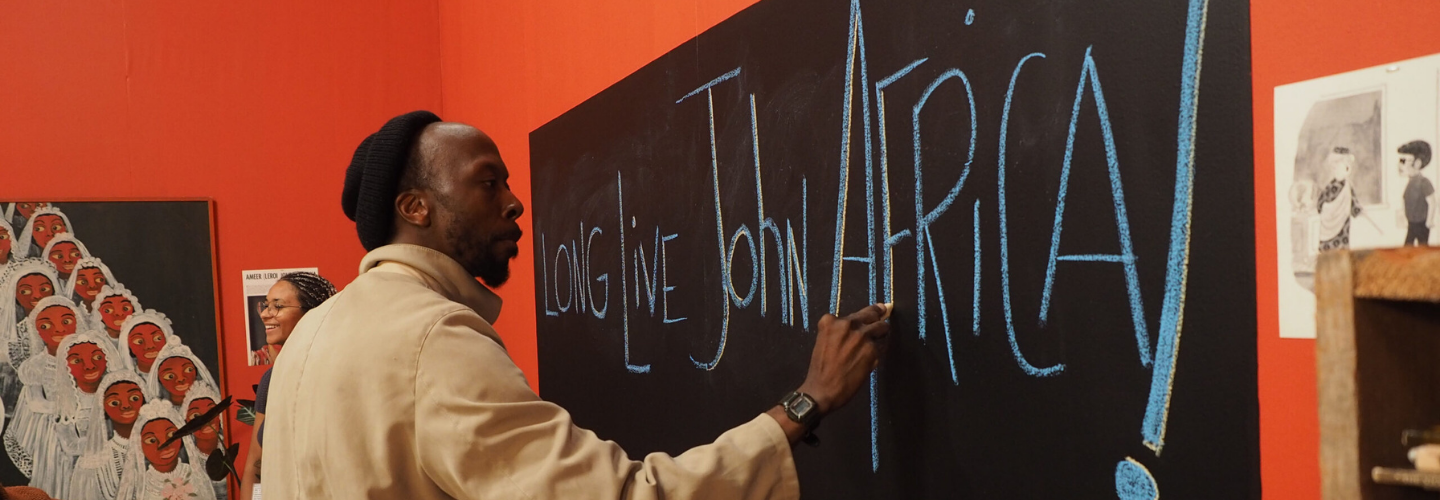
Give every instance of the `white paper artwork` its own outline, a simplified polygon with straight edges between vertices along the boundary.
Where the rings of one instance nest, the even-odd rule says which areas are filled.
[[[1432,166],[1440,117],[1440,54],[1275,87],[1275,182],[1276,248],[1280,337],[1315,338],[1314,270],[1317,256],[1323,251],[1346,248],[1362,249],[1431,243],[1430,231],[1439,205],[1435,193],[1439,167]]]

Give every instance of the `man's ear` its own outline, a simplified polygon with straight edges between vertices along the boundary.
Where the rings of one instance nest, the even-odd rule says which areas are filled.
[[[409,189],[398,194],[395,201],[396,212],[400,218],[411,225],[421,228],[427,228],[431,223],[430,201],[427,193],[417,189]]]

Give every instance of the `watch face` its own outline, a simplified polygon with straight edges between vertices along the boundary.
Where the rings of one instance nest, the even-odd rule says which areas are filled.
[[[801,397],[792,402],[791,409],[794,414],[798,416],[803,416],[810,412],[814,408],[813,401],[809,398]]]

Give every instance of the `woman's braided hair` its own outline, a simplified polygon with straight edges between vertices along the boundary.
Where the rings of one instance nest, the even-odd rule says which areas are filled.
[[[289,273],[282,276],[278,280],[289,283],[297,289],[300,303],[301,312],[307,312],[316,307],[338,292],[330,281],[315,273],[301,271]]]

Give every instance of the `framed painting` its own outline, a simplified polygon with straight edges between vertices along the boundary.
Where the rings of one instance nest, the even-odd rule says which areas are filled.
[[[211,481],[205,471],[205,459],[229,440],[222,418],[171,446],[160,447],[173,431],[216,405],[224,389],[219,325],[213,202],[206,200],[144,201],[4,202],[0,223],[0,375],[0,402],[4,405],[0,484],[34,486],[63,499],[164,498],[225,498],[227,481]]]

